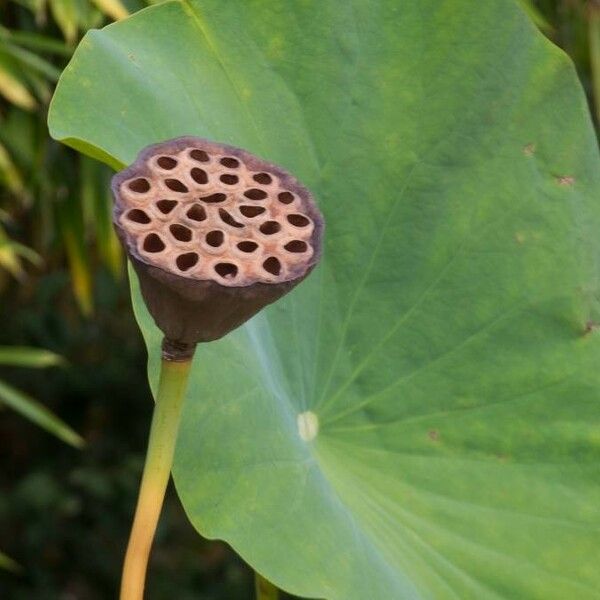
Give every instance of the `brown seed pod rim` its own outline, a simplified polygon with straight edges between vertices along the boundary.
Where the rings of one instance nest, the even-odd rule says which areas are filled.
[[[260,172],[267,171],[278,177],[282,185],[298,196],[303,206],[303,211],[313,220],[314,228],[311,238],[311,244],[314,250],[311,258],[297,270],[291,269],[286,278],[277,282],[256,282],[238,285],[227,285],[231,288],[239,287],[244,288],[254,285],[276,285],[304,277],[312,270],[319,260],[322,252],[322,242],[324,231],[324,222],[311,194],[295,177],[277,165],[262,159],[240,148],[193,136],[184,136],[157,143],[146,147],[140,151],[135,160],[130,166],[113,176],[111,186],[114,199],[113,220],[118,234],[131,256],[137,260],[162,271],[169,276],[186,281],[194,281],[210,283],[222,287],[217,281],[208,279],[193,279],[181,274],[168,271],[146,261],[128,235],[119,224],[120,215],[128,209],[121,204],[119,190],[123,182],[134,177],[151,177],[151,172],[147,162],[152,158],[161,154],[172,155],[187,149],[197,148],[216,154],[227,154],[244,162],[250,170]]]

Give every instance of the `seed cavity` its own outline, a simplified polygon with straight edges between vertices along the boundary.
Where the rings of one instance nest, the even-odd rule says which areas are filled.
[[[263,234],[268,235],[272,235],[279,232],[281,229],[281,225],[276,221],[266,221],[260,225],[259,229]]]
[[[245,205],[238,207],[242,215],[248,218],[252,218],[262,214],[267,210],[263,207],[255,206],[246,206]]]
[[[298,214],[291,214],[286,217],[289,223],[296,227],[304,227],[308,226],[310,222],[308,218],[302,215]]]
[[[301,253],[306,252],[308,247],[306,242],[299,240],[293,240],[284,245],[285,250],[292,253]]]
[[[233,227],[239,228],[243,228],[244,226],[243,224],[234,219],[232,215],[222,208],[219,208],[219,215],[222,221],[227,224]]]
[[[151,222],[150,218],[144,210],[138,209],[132,209],[127,213],[127,217],[130,221],[135,222],[141,224],[147,224]]]
[[[165,180],[165,185],[171,190],[175,192],[182,193],[186,193],[189,191],[186,185],[177,179],[169,178]]]
[[[262,173],[258,173],[254,175],[253,176],[254,181],[255,181],[260,184],[264,185],[268,185],[273,182],[272,181],[272,177],[267,173],[263,172]]]
[[[271,256],[263,262],[263,266],[264,270],[273,275],[278,276],[281,271],[281,264],[279,260],[275,257]]]
[[[222,231],[218,230],[212,230],[206,234],[205,238],[208,245],[215,248],[219,247],[223,244],[224,240],[224,235]]]
[[[183,242],[190,242],[192,239],[192,231],[187,227],[183,225],[179,224],[172,224],[169,228],[172,235],[176,240]]]
[[[200,200],[207,203],[220,203],[225,201],[227,197],[226,194],[222,193],[216,193],[206,196],[202,196],[201,195]]]
[[[232,185],[237,184],[239,180],[238,176],[231,174],[224,174],[220,176],[220,181],[228,185]]]
[[[189,155],[192,159],[197,161],[200,162],[208,162],[209,158],[208,154],[204,151],[199,149],[193,149],[189,154]]]
[[[199,257],[195,252],[190,252],[179,255],[176,260],[177,267],[182,271],[187,271],[198,263]]]
[[[294,197],[292,193],[288,191],[283,191],[285,192],[280,192],[278,195],[278,199],[281,203],[286,204],[290,204],[294,201]]]
[[[216,264],[214,268],[218,275],[225,279],[231,279],[235,278],[238,272],[238,268],[235,264],[231,263],[226,263],[224,262]]]
[[[178,202],[175,200],[165,199],[157,201],[156,205],[160,212],[166,215],[173,211],[173,209],[177,206]]]
[[[242,241],[237,244],[238,249],[246,253],[251,253],[255,251],[258,247],[257,243],[253,241]]]
[[[143,248],[146,252],[153,253],[159,253],[163,251],[166,247],[164,243],[160,237],[156,233],[152,233],[145,237]]]
[[[145,178],[137,178],[127,184],[129,189],[137,193],[147,193],[151,187],[149,181]]]
[[[177,166],[178,162],[177,160],[171,157],[167,156],[162,156],[157,159],[157,164],[163,169],[168,170],[172,170]]]
[[[235,168],[239,167],[239,163],[240,164],[238,160],[232,157],[225,157],[220,160],[221,165],[222,165],[228,168]]]
[[[207,219],[206,211],[204,207],[198,204],[194,204],[186,213],[186,216],[190,219],[194,221],[201,222]]]
[[[195,182],[199,184],[208,184],[208,178],[207,174],[202,168],[195,167],[190,170],[190,175]]]
[[[244,196],[252,200],[263,200],[267,197],[267,193],[263,190],[256,188],[250,188],[244,192]]]

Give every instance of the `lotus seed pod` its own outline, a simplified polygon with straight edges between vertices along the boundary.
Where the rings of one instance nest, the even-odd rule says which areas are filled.
[[[189,357],[197,343],[218,339],[242,324],[264,307],[287,293],[308,275],[320,258],[324,223],[309,191],[286,171],[243,150],[194,137],[183,137],[146,147],[131,166],[115,175],[111,183],[114,200],[113,221],[118,235],[139,277],[142,294],[152,316],[165,337],[163,351],[174,359]]]

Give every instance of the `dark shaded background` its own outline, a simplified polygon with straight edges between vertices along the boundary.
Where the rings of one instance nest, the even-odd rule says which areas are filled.
[[[86,448],[78,452],[0,404],[0,549],[23,566],[22,574],[0,570],[0,598],[14,600],[95,600],[115,597],[142,466],[152,406],[145,371],[146,352],[132,314],[123,266],[106,223],[110,206],[105,185],[109,172],[49,140],[44,119],[54,82],[49,76],[34,108],[21,106],[0,96],[0,147],[4,147],[22,180],[19,186],[0,168],[0,208],[5,212],[1,226],[9,239],[37,250],[45,259],[39,266],[20,258],[21,277],[9,274],[0,261],[0,346],[24,345],[50,349],[67,358],[68,367],[42,370],[0,368],[0,378],[34,396],[77,430],[86,440]],[[150,565],[147,599],[245,600],[253,597],[252,572],[225,543],[203,541],[188,523],[173,489],[169,489]],[[593,107],[589,34],[600,15],[600,3],[575,0],[531,1],[535,20],[545,33],[573,56]],[[64,51],[37,53],[61,70],[85,27],[101,25],[107,17],[91,7],[75,24],[76,35],[46,7],[42,15],[26,6],[31,2],[0,1],[0,26],[12,31],[39,32],[64,44]],[[132,0],[129,9],[141,7]]]
[[[13,413],[4,411],[0,418],[0,538],[2,550],[22,564],[25,570],[21,576],[0,572],[0,597],[18,600],[75,599],[88,600],[114,598],[139,482],[152,406],[145,374],[145,350],[132,315],[125,282],[115,282],[100,267],[96,276],[96,306],[93,318],[82,319],[72,297],[67,270],[59,268],[24,285],[9,285],[2,295],[0,344],[30,344],[51,348],[70,359],[69,368],[40,371],[4,369],[0,374],[44,402],[82,434],[88,443],[83,451],[74,450]],[[223,542],[204,542],[189,525],[173,489],[169,490],[152,558],[148,586],[148,599],[173,598],[173,586],[176,581],[178,599],[251,599],[252,573]]]

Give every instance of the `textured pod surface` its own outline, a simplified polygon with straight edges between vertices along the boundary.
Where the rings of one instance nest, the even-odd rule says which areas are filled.
[[[140,278],[142,291],[150,312],[168,340],[182,345],[217,339],[241,324],[265,306],[285,294],[308,274],[320,257],[323,220],[308,190],[286,171],[243,150],[194,137],[183,137],[146,147],[131,166],[114,176],[112,186],[114,201],[113,221],[118,234]]]

